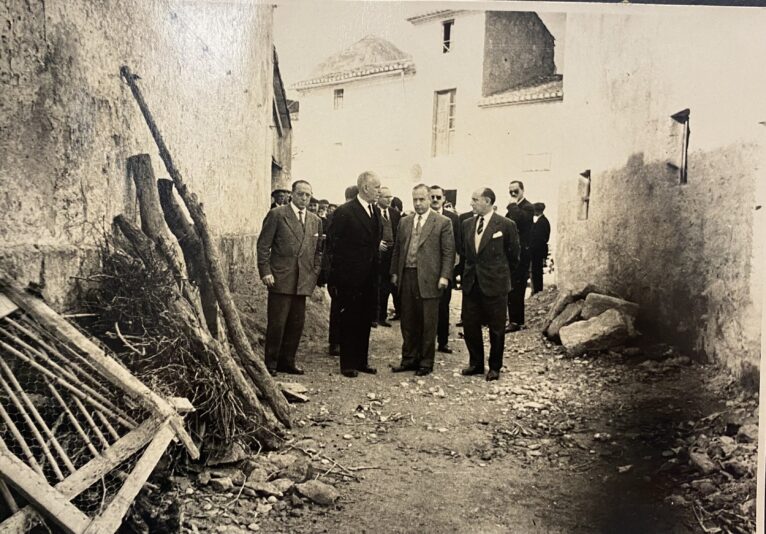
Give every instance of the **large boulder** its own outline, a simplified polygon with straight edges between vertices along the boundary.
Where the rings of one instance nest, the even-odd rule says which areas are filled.
[[[581,300],[575,302],[569,303],[553,320],[546,330],[546,335],[552,339],[558,339],[560,329],[576,321],[580,318],[584,302]]]
[[[612,309],[619,311],[624,315],[635,319],[639,310],[638,304],[615,297],[597,293],[590,293],[586,296],[584,305],[581,314],[583,319],[590,319],[600,315],[606,311]]]
[[[568,305],[574,302],[585,298],[591,293],[607,294],[608,292],[602,288],[592,283],[581,283],[565,290],[561,289],[556,299],[549,310],[545,320],[542,326],[542,331],[545,332],[550,326],[556,317],[560,315]]]
[[[605,349],[622,344],[629,336],[629,325],[623,315],[615,309],[610,309],[599,315],[590,319],[573,323],[560,329],[559,334],[562,343],[570,355],[578,356],[588,351]]]

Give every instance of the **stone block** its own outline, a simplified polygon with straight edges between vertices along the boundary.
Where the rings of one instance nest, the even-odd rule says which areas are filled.
[[[598,316],[584,321],[579,321],[560,329],[559,334],[562,343],[566,348],[570,355],[577,356],[591,350],[601,350],[624,343],[628,336],[628,326],[620,311],[610,309]]]
[[[552,339],[558,339],[560,329],[574,322],[580,318],[581,313],[583,306],[583,301],[577,301],[568,304],[560,314],[551,322],[546,331],[547,336]]]
[[[634,318],[638,315],[639,305],[622,299],[597,293],[591,293],[586,296],[584,305],[581,314],[584,319],[590,319],[599,315],[610,309],[617,310],[628,317]]]

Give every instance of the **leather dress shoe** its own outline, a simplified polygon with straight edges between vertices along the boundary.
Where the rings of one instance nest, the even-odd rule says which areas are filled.
[[[496,370],[489,370],[486,376],[486,381],[491,381],[498,380],[500,375],[500,372]]]
[[[272,377],[276,377],[277,375],[277,369],[273,368],[267,368],[268,372]]]
[[[424,376],[428,375],[432,373],[432,369],[426,368],[420,368],[415,371],[415,376]]]
[[[338,344],[331,344],[328,351],[329,355],[334,356],[339,356],[340,354],[340,345]]]
[[[359,367],[358,372],[369,374],[377,374],[377,369],[373,367],[368,366],[366,367],[360,368]]]
[[[391,370],[392,372],[397,373],[410,371],[414,371],[418,370],[418,368],[414,366],[410,365],[397,365],[399,366],[392,367]]]
[[[461,375],[466,376],[476,375],[480,375],[484,373],[483,369],[482,368],[474,367],[467,367],[461,370]]]
[[[388,328],[392,327],[392,324],[390,322],[383,320],[384,321],[380,321],[378,324],[383,327],[388,327]]]
[[[277,369],[278,372],[282,372],[287,374],[298,375],[302,375],[304,374],[304,370],[298,367],[294,366],[278,366]]]
[[[370,326],[372,327],[370,328],[377,328],[378,326],[378,322],[376,321],[372,321]]]
[[[437,349],[438,352],[448,354],[452,354],[453,352],[453,350],[447,345],[441,345],[443,346],[439,346]]]
[[[391,321],[395,321],[400,320],[400,314],[394,314],[388,319]]]
[[[522,328],[516,323],[512,322],[507,325],[505,329],[505,333],[510,333],[518,331]]]
[[[341,370],[341,374],[346,377],[350,378],[354,378],[358,376],[358,372],[355,370]]]

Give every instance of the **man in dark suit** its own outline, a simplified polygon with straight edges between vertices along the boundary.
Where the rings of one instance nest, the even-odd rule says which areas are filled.
[[[292,185],[292,201],[287,205],[279,206],[269,211],[264,221],[257,242],[257,253],[259,274],[263,282],[268,288],[265,362],[270,374],[275,375],[279,371],[291,374],[303,374],[303,370],[296,365],[295,357],[304,326],[306,297],[313,292],[321,266],[321,241],[322,229],[320,219],[306,210],[312,193],[310,183],[299,179]]]
[[[357,180],[358,194],[354,199],[337,208],[333,215],[330,246],[332,257],[330,281],[336,292],[340,313],[340,370],[344,376],[354,378],[361,372],[373,374],[377,372],[368,362],[369,338],[377,297],[377,280],[379,253],[381,247],[382,225],[374,205],[379,195],[380,180],[373,172],[363,172]]]
[[[396,237],[401,214],[391,207],[392,194],[388,187],[381,187],[377,204],[382,226],[382,238],[383,244],[381,248],[378,272],[378,298],[376,319],[379,325],[390,328],[392,324],[387,321],[389,296],[397,290],[391,283],[390,273],[393,248]]]
[[[448,286],[441,294],[439,305],[437,332],[438,351],[443,353],[450,354],[453,352],[449,345],[449,322],[451,295],[453,286],[451,276]],[[438,185],[432,185],[430,188],[430,207],[437,213],[448,218],[451,223],[453,231],[453,247],[456,251],[460,251],[460,237],[459,216],[455,213],[444,209],[446,198],[443,188]]]
[[[337,298],[337,290],[332,284],[329,278],[332,261],[332,256],[330,248],[332,237],[332,219],[337,206],[330,205],[334,207],[331,212],[328,208],[327,224],[325,242],[325,253],[323,257],[322,273],[320,275],[321,282],[326,282],[328,286],[328,292],[331,299],[329,319],[328,344],[328,354],[332,356],[340,356],[340,316],[339,301]],[[345,193],[345,201],[347,202],[354,199],[358,193],[358,188],[355,184],[346,188]]]
[[[543,269],[548,253],[548,243],[550,236],[550,224],[544,213],[545,207],[544,203],[534,203],[535,219],[531,233],[530,244],[531,266],[532,290],[532,294],[539,292],[543,290]]]
[[[530,266],[530,253],[529,249],[533,222],[534,210],[533,205],[524,196],[524,184],[518,180],[512,180],[509,185],[510,203],[508,204],[506,216],[514,222],[518,230],[520,244],[521,248],[519,261],[513,273],[512,280],[513,287],[508,296],[508,324],[505,332],[518,331],[525,323],[525,306],[524,302]]]
[[[275,189],[272,193],[272,201],[270,209],[280,206],[288,204],[290,199],[289,197],[290,191],[283,189]]]
[[[438,313],[441,293],[448,290],[454,266],[455,252],[452,225],[449,219],[434,212],[429,206],[429,188],[424,183],[414,187],[412,194],[415,213],[402,218],[391,262],[391,281],[398,286],[401,302],[401,329],[403,338],[402,357],[400,365],[393,368],[394,372],[413,370],[418,377],[430,374],[433,370]]]
[[[490,347],[488,381],[498,379],[503,357],[507,299],[511,286],[511,274],[519,262],[519,238],[515,224],[510,220],[496,214],[493,209],[495,194],[490,188],[480,188],[472,194],[472,208],[476,216],[463,222],[463,252],[466,260],[462,279],[463,293],[462,315],[465,342],[469,353],[469,366],[461,371],[463,375],[484,374],[484,349],[482,335],[482,323],[489,326]]]

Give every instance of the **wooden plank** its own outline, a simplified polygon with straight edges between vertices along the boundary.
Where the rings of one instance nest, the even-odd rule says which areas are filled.
[[[78,495],[100,480],[103,475],[111,471],[150,442],[157,431],[164,421],[156,417],[147,420],[138,427],[121,438],[101,455],[93,459],[63,481],[56,485],[55,489],[70,500]],[[19,534],[27,532],[43,522],[38,512],[31,506],[26,506],[0,524],[0,532],[12,534]]]
[[[170,443],[170,441],[176,436],[168,420],[158,431],[121,488],[100,516],[94,519],[84,532],[84,534],[112,534],[118,529],[125,515],[128,511],[132,503],[146,482]]]
[[[17,282],[4,273],[0,271],[0,290],[25,312],[32,316],[58,339],[65,343],[69,343],[88,355],[90,360],[102,375],[147,407],[164,417],[170,418],[170,423],[177,436],[194,460],[199,458],[199,451],[184,428],[183,421],[168,402],[141,382],[124,367],[104,353],[104,351],[40,300],[26,293]]]
[[[44,477],[39,475],[14,455],[0,438],[0,475],[27,499],[46,515],[50,517],[63,531],[69,534],[82,534],[91,522],[90,518],[70,503],[68,499],[58,491],[50,486]]]
[[[4,294],[0,293],[0,319],[12,313],[19,308],[7,297]]]

